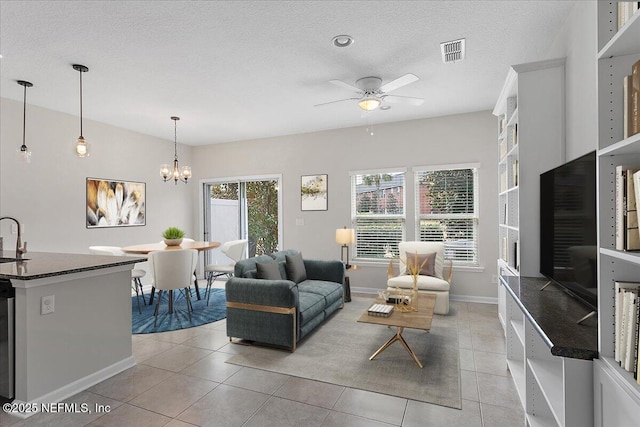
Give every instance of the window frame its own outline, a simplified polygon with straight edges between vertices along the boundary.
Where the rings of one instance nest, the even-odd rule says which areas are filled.
[[[401,241],[406,240],[407,228],[407,180],[408,172],[407,168],[386,168],[367,170],[349,171],[350,183],[351,215],[351,226],[354,228],[356,237],[353,246],[353,261],[368,263],[377,263],[388,262],[388,259],[382,257],[370,257],[358,256],[358,219],[374,220],[400,220],[402,231]],[[402,201],[402,213],[398,214],[391,214],[387,213],[379,214],[358,214],[357,209],[357,176],[372,175],[376,174],[403,174],[403,184],[397,187],[403,190],[398,190],[398,194],[402,191],[402,197],[397,197],[398,201]],[[378,191],[382,192],[385,190],[381,189]],[[379,200],[383,200],[382,196]],[[397,247],[395,251],[397,255]]]
[[[416,241],[421,241],[420,226],[421,220],[463,219],[471,219],[473,224],[473,249],[474,259],[467,261],[452,258],[452,264],[456,267],[480,267],[480,245],[479,241],[480,227],[479,201],[480,197],[479,173],[480,163],[464,163],[462,164],[448,164],[423,166],[412,168],[414,183],[415,213],[415,231]],[[421,175],[427,172],[440,171],[467,170],[466,169],[472,170],[473,176],[473,213],[433,214],[420,214],[420,187]],[[445,254],[447,251],[447,243],[445,240]]]

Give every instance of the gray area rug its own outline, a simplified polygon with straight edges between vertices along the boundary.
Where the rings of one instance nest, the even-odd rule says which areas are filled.
[[[456,318],[452,316],[435,316],[431,332],[408,329],[404,329],[403,336],[425,367],[421,370],[400,343],[396,342],[370,362],[369,357],[395,333],[395,328],[355,322],[374,301],[369,298],[356,297],[299,343],[296,351],[292,353],[287,351],[254,345],[250,346],[236,345],[237,353],[227,363],[265,370],[399,397],[461,409],[461,395],[458,334]]]

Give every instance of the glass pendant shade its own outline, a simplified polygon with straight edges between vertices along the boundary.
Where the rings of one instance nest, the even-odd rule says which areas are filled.
[[[77,140],[75,147],[75,152],[77,156],[81,158],[88,157],[89,155],[88,144],[82,136],[79,136]]]
[[[31,157],[32,152],[27,146],[25,142],[26,132],[26,91],[27,87],[31,87],[34,85],[28,81],[18,80],[17,83],[24,87],[23,106],[23,123],[22,142],[21,146],[17,150],[19,160],[26,163],[30,163]]]

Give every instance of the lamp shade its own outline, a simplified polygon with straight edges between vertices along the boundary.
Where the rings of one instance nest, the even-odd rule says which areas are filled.
[[[346,245],[351,244],[355,242],[355,229],[349,229],[345,228],[336,229],[335,239],[337,244]]]

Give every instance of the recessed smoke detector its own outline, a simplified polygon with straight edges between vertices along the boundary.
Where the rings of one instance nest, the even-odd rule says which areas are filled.
[[[392,107],[388,105],[384,105],[380,107],[380,110],[387,111],[385,110],[390,110],[391,108]]]
[[[332,40],[333,45],[337,47],[341,47],[342,48],[347,47],[353,44],[354,40],[351,36],[347,35],[337,35],[339,36],[335,36]]]
[[[442,59],[444,63],[453,63],[461,61],[465,59],[465,38],[461,39],[440,43]]]

